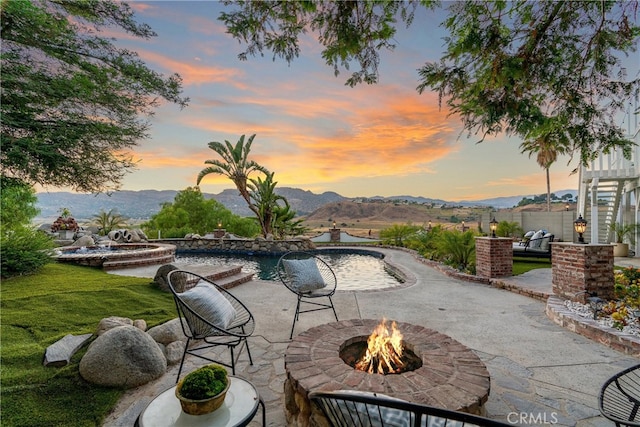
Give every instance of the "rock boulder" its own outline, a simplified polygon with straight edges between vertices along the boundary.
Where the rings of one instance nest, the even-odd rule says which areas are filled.
[[[97,338],[90,346],[80,362],[79,368],[81,376],[90,383],[106,386],[130,388],[145,384],[160,377],[166,372],[167,364],[166,358],[157,344],[150,335],[133,326],[120,326],[107,331]]]
[[[98,325],[96,333],[99,336],[103,334],[107,331],[116,327],[125,326],[129,326],[133,325],[133,320],[124,317],[114,316],[109,317],[101,319]]]
[[[159,343],[166,345],[176,341],[186,341],[186,337],[184,334],[179,318],[177,318],[151,328],[147,332],[152,339]]]

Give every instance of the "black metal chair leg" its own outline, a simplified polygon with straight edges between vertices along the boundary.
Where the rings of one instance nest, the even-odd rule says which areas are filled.
[[[296,309],[290,335],[290,338],[291,340],[294,332],[295,325],[299,317],[299,314],[301,302],[301,298],[299,297],[298,297]]]
[[[330,302],[331,307],[333,311],[336,321],[338,321],[338,317],[336,311],[331,297],[328,297],[328,298]]]
[[[184,350],[179,369],[178,374],[176,378],[176,384],[178,383],[180,376],[188,350],[190,342],[190,338],[187,338],[187,341],[186,341]]]

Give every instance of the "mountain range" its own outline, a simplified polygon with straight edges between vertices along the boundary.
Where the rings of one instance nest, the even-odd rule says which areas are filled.
[[[68,208],[76,219],[88,219],[102,210],[106,212],[114,208],[123,216],[133,219],[145,220],[158,212],[162,204],[173,201],[178,191],[174,190],[152,190],[130,191],[124,190],[106,194],[82,194],[67,192],[43,192],[37,194],[38,201],[36,205],[41,212],[36,220],[46,220],[55,219],[60,213],[62,208]],[[389,197],[346,198],[332,191],[318,194],[305,190],[287,187],[276,188],[276,193],[287,198],[292,208],[301,216],[309,215],[325,204],[349,200],[370,201],[403,202],[422,204],[469,206],[491,206],[495,208],[509,208],[518,204],[524,198],[533,196],[525,195],[469,201],[452,201],[404,195]],[[218,194],[203,193],[204,199],[214,199],[239,216],[252,216],[251,212],[236,189],[227,189]],[[554,193],[560,197],[568,193],[575,197],[577,190],[564,190]]]

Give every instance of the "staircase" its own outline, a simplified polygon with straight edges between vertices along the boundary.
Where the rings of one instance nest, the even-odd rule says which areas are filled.
[[[594,180],[583,187],[591,187],[591,191],[587,192],[579,198],[581,204],[580,211],[584,213],[582,217],[590,221],[595,217],[597,218],[597,241],[594,235],[589,236],[592,242],[608,243],[612,241],[614,237],[611,232],[610,226],[617,221],[617,215],[620,208],[624,185],[624,180],[610,180],[606,181],[598,180]],[[592,212],[593,207],[597,208],[597,215],[593,216]],[[591,202],[594,198],[596,203]],[[593,231],[595,227],[590,228]]]
[[[610,243],[614,241],[615,237],[610,229],[611,224],[618,222],[622,224],[631,224],[639,222],[640,202],[640,126],[637,112],[640,107],[640,100],[637,93],[629,104],[622,126],[627,129],[627,137],[637,143],[631,150],[631,157],[627,160],[619,149],[608,153],[599,152],[597,157],[589,166],[580,166],[580,173],[578,199],[578,211],[588,223],[587,236],[592,243]]]
[[[254,273],[242,272],[242,266],[238,265],[224,266],[213,266],[201,264],[195,265],[189,264],[171,263],[180,269],[194,273],[206,278],[212,281],[223,288],[228,289],[253,280]]]

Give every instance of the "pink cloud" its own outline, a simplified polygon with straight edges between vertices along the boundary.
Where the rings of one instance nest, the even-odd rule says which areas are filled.
[[[244,72],[236,68],[228,68],[213,66],[207,66],[199,63],[191,64],[149,51],[143,50],[138,51],[141,58],[147,62],[153,63],[172,73],[178,73],[183,78],[183,82],[185,86],[209,83],[222,83],[234,86],[239,89],[246,89],[246,85],[239,82],[240,78],[244,76]]]

